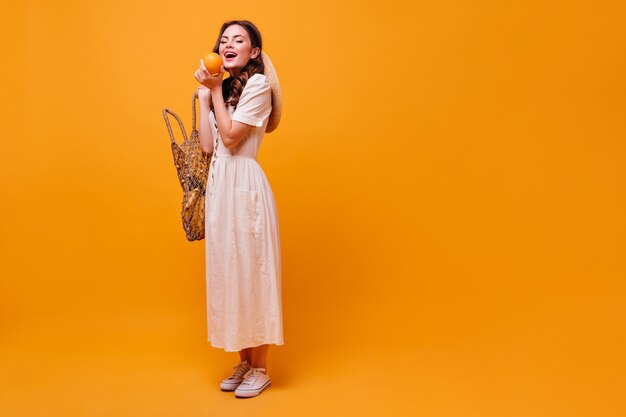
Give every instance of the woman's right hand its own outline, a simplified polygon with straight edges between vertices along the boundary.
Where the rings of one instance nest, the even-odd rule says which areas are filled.
[[[205,86],[202,85],[197,88],[197,91],[198,97],[201,103],[206,104],[210,104],[211,97],[211,93],[210,89]]]

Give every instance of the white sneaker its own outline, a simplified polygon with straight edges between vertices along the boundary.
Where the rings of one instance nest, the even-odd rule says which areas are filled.
[[[235,397],[253,397],[259,395],[260,393],[271,385],[271,381],[264,368],[250,368],[244,375],[244,381],[235,389]]]
[[[244,379],[244,375],[250,370],[250,366],[246,360],[244,360],[234,367],[233,368],[234,371],[231,376],[221,381],[220,388],[226,391],[233,391],[242,383]]]

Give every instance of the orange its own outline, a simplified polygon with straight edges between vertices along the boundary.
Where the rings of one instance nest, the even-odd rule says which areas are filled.
[[[224,64],[219,54],[215,53],[216,52],[212,52],[203,57],[204,64],[208,71],[213,75],[219,74],[221,65]]]

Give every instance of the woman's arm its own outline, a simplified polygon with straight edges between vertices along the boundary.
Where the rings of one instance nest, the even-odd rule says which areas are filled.
[[[226,108],[223,98],[221,85],[216,88],[211,90],[211,96],[214,103],[214,111],[220,134],[220,137],[223,143],[226,148],[234,148],[244,139],[252,128],[252,126],[231,119]]]
[[[236,121],[232,121],[225,105],[222,93],[222,83],[225,70],[223,65],[221,65],[219,75],[211,75],[206,68],[202,59],[200,61],[200,67],[195,74],[195,78],[205,87],[210,91],[209,95],[213,103],[214,113],[218,127],[219,135],[225,147],[230,148],[236,147],[246,136],[252,128],[252,126]],[[205,90],[199,86],[199,93],[206,94]]]
[[[202,150],[207,153],[213,152],[214,142],[210,125],[209,113],[210,111],[210,104],[211,98],[209,89],[205,87],[198,87],[198,96],[200,104],[200,113],[198,131],[199,139]]]

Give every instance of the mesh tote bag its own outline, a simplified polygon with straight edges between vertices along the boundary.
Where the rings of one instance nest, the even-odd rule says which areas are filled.
[[[181,216],[184,230],[189,241],[202,240],[205,236],[205,196],[209,165],[212,154],[204,152],[200,145],[198,133],[196,126],[196,108],[197,90],[192,97],[192,130],[190,138],[188,139],[181,119],[173,112],[167,108],[163,108],[163,114],[171,140],[171,147],[174,163],[183,192]],[[169,121],[168,114],[172,115],[178,121],[184,139],[180,146],[176,141]]]

